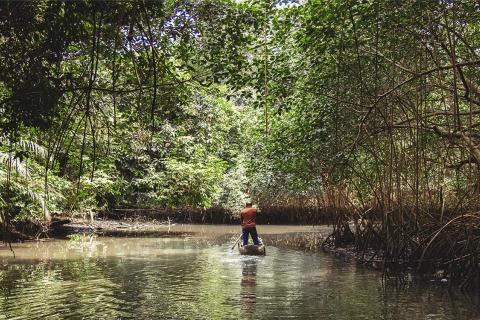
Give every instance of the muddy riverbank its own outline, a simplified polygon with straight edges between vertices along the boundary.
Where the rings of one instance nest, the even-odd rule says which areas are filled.
[[[60,224],[52,231],[52,235],[56,237],[65,237],[72,234],[95,234],[99,236],[112,237],[192,237],[210,239],[208,240],[222,242],[228,240],[236,241],[241,231],[240,226],[236,225],[220,224],[194,224],[174,223],[154,220],[148,221],[120,220],[98,220],[92,221],[80,219],[75,219],[65,223]],[[313,226],[299,225],[259,225],[257,229],[264,242],[268,245],[272,245],[283,247],[315,250],[320,249],[322,241],[331,233],[331,227],[326,225]]]

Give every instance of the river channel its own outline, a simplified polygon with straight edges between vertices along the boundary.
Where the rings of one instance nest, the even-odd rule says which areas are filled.
[[[15,259],[7,248],[0,249],[0,319],[287,319],[479,319],[478,298],[452,290],[445,283],[407,284],[398,287],[382,281],[382,274],[322,253],[312,253],[269,246],[265,257],[240,256],[236,250],[231,251],[232,240],[210,241],[204,235],[200,237],[172,238],[115,238],[89,237],[73,240],[60,240],[14,244]],[[216,227],[209,227],[208,232],[212,232]],[[224,229],[217,227],[217,234]]]

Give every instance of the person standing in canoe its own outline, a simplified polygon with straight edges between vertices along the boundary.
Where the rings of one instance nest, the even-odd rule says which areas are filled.
[[[248,244],[249,234],[251,236],[255,245],[260,245],[260,243],[257,232],[256,227],[256,217],[257,209],[253,207],[251,202],[247,202],[245,207],[240,213],[241,217],[241,221],[243,241],[244,246]]]

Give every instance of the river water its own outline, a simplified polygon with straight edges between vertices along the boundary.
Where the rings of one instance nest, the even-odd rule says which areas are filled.
[[[342,261],[326,254],[267,247],[267,257],[240,256],[236,251],[230,251],[231,241],[210,241],[204,238],[87,238],[75,240],[59,240],[15,245],[15,259],[7,248],[0,249],[0,319],[284,319],[480,319],[477,299],[449,289],[442,283],[406,285],[398,287],[383,283],[381,273],[358,267],[354,263]]]

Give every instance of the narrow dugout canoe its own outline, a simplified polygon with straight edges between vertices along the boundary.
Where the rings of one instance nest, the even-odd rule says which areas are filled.
[[[259,245],[255,245],[251,244],[252,245],[239,246],[239,253],[242,255],[265,255],[266,253],[265,247],[263,244]]]

